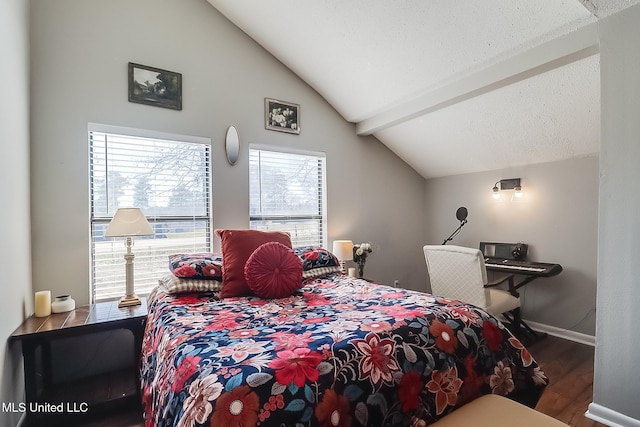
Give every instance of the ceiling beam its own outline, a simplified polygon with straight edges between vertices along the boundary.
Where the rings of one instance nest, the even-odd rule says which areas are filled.
[[[569,34],[544,43],[519,54],[485,68],[458,80],[404,102],[392,106],[355,124],[357,135],[370,135],[385,129],[472,98],[560,67],[599,53],[597,26],[594,22]]]
[[[580,0],[580,3],[594,16],[598,17],[598,12],[597,7],[593,4],[592,0]]]

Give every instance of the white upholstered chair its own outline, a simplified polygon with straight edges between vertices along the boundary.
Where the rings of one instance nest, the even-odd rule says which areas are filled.
[[[432,294],[476,305],[494,316],[504,315],[512,324],[514,333],[519,336],[521,319],[520,310],[520,300],[507,291],[490,287],[495,286],[507,280],[513,281],[513,275],[504,277],[495,282],[488,283],[484,257],[480,251],[476,249],[452,245],[427,245],[423,247]]]

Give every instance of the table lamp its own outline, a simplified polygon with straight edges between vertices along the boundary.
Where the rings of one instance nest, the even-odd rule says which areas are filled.
[[[333,243],[333,253],[339,260],[342,273],[346,273],[346,267],[345,269],[346,261],[353,260],[353,242],[350,240],[334,240]]]
[[[141,301],[135,294],[133,276],[133,265],[134,255],[131,249],[133,245],[132,236],[138,236],[153,235],[154,231],[142,212],[139,208],[119,208],[114,215],[105,232],[104,237],[126,237],[126,243],[127,251],[124,257],[126,262],[125,270],[126,272],[126,295],[119,301],[119,308],[131,306],[140,305]]]

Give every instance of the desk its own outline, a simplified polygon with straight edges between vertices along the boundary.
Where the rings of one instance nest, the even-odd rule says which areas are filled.
[[[551,277],[559,274],[563,270],[561,265],[557,264],[533,262],[498,258],[485,258],[485,266],[487,271],[509,274],[510,276],[508,281],[509,285],[509,292],[514,296],[519,298],[519,294],[518,289],[536,279],[540,277]],[[520,327],[521,337],[529,337],[534,341],[544,337],[547,334],[539,334],[521,319],[520,322],[522,329]],[[523,277],[519,282],[515,283],[514,278],[515,274]],[[511,322],[513,321],[508,316],[504,316]],[[505,280],[503,280],[493,282],[501,282]]]
[[[485,268],[489,271],[525,276],[522,280],[517,283],[510,282],[509,290],[512,295],[519,297],[518,289],[539,277],[551,277],[559,274],[563,270],[562,266],[558,264],[534,262],[522,261],[498,258],[485,258]]]
[[[140,403],[139,377],[137,372],[147,314],[147,302],[143,297],[141,306],[118,308],[118,301],[102,302],[80,307],[68,312],[53,314],[46,317],[29,316],[15,331],[9,339],[21,342],[24,361],[25,387],[25,411],[28,425],[42,425],[42,418],[77,418],[81,416],[89,416],[99,411],[94,410],[118,400],[132,401]],[[133,368],[125,372],[110,376],[114,383],[119,385],[119,389],[110,391],[108,395],[94,392],[97,387],[99,390],[110,389],[104,382],[104,375],[62,384],[52,384],[51,341],[118,329],[130,330],[134,338],[134,355]],[[62,413],[53,413],[58,411],[50,407],[59,404],[63,405]]]

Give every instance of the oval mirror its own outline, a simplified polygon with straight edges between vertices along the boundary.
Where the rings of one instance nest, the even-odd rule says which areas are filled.
[[[233,165],[235,164],[238,158],[239,154],[239,138],[237,130],[234,126],[230,126],[227,131],[226,136],[226,148],[227,158],[230,164]]]

